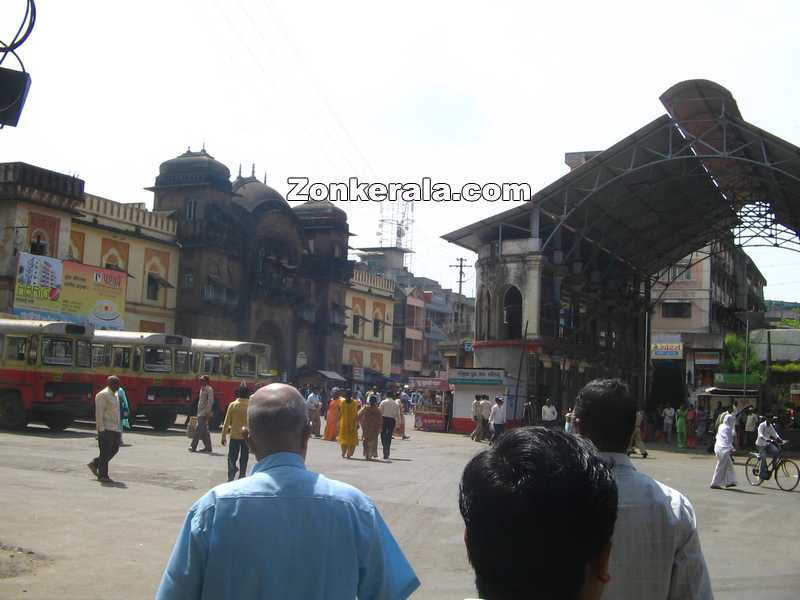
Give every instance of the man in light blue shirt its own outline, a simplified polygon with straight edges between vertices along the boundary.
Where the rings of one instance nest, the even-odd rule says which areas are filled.
[[[242,432],[258,461],[249,477],[215,487],[191,507],[156,594],[156,600],[314,599],[407,599],[420,583],[371,499],[353,487],[306,470],[304,462],[310,433],[303,398],[295,388],[284,384],[272,384],[261,388],[250,398],[247,427]]]

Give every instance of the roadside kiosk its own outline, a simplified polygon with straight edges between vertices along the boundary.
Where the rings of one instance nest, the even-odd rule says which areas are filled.
[[[516,426],[522,423],[524,406],[522,402],[516,402],[516,379],[511,377],[507,376],[504,369],[482,368],[456,368],[448,371],[448,382],[453,390],[453,414],[451,430],[456,432],[469,434],[474,429],[475,425],[472,414],[472,403],[476,394],[483,394],[488,396],[493,403],[496,396],[503,396],[506,403],[506,414],[507,426]]]
[[[419,378],[411,377],[409,381],[409,387],[420,394],[421,398],[414,410],[414,428],[418,430],[445,432],[449,430],[450,412],[453,403],[451,388],[446,379],[436,378]]]

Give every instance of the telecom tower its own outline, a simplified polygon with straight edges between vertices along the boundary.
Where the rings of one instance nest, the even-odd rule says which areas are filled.
[[[396,247],[408,250],[404,257],[404,266],[411,271],[413,256],[414,201],[397,200],[380,202],[380,214],[377,235],[380,247]]]

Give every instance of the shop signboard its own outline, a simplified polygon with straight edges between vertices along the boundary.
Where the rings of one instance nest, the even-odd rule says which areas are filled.
[[[449,370],[448,377],[448,381],[451,385],[455,384],[466,385],[503,385],[504,381],[505,373],[504,369],[483,369],[477,368],[473,369],[459,368]]]
[[[415,414],[415,429],[419,430],[445,432],[445,416],[440,413],[425,413],[419,412]]]
[[[410,377],[408,381],[409,387],[418,391],[431,390],[447,391],[450,389],[448,382],[445,378],[434,378]]]
[[[127,282],[127,273],[110,269],[99,268],[74,262],[21,252],[19,257],[12,313],[23,318],[39,320],[58,320],[91,325],[98,329],[121,330],[125,328],[125,305]]]
[[[700,366],[715,366],[720,364],[720,351],[695,351],[694,358],[695,365]]]
[[[364,367],[357,366],[353,366],[352,369],[353,380],[360,381],[364,381]]]
[[[683,360],[683,343],[653,343],[651,346],[651,360]]]

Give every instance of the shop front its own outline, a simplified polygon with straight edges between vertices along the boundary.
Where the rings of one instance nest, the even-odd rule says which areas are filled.
[[[414,422],[416,430],[445,432],[450,430],[453,402],[451,388],[446,379],[438,378],[432,378],[410,377],[408,385],[410,389],[419,393],[421,397],[414,408]]]
[[[448,370],[448,381],[453,391],[453,413],[451,430],[460,433],[470,433],[475,427],[472,414],[472,402],[478,394],[487,395],[492,403],[496,396],[504,396],[506,403],[507,426],[521,425],[523,416],[523,403],[517,402],[516,393],[516,382],[505,374],[505,369],[460,368]]]

